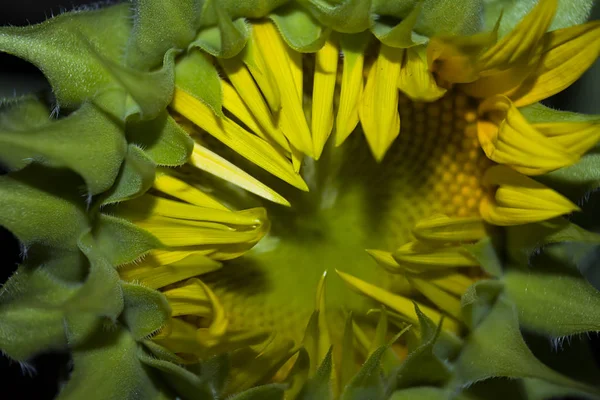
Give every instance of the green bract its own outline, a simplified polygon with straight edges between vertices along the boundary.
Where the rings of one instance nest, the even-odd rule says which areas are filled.
[[[350,66],[369,44],[368,30],[381,42],[394,48],[410,48],[438,35],[470,35],[491,28],[500,17],[500,36],[515,26],[535,1],[487,0],[141,0],[94,9],[65,13],[36,26],[0,28],[0,50],[31,62],[43,72],[51,85],[58,117],[41,98],[33,96],[4,100],[0,106],[0,163],[10,172],[0,177],[0,223],[18,238],[27,257],[0,291],[0,350],[10,358],[24,362],[45,351],[60,349],[72,352],[75,370],[59,394],[59,399],[209,399],[281,399],[285,395],[304,400],[333,398],[337,392],[342,400],[377,399],[451,399],[463,390],[463,399],[484,399],[496,390],[497,378],[516,379],[505,385],[525,399],[576,393],[599,398],[599,389],[545,365],[552,349],[530,349],[519,328],[555,339],[600,329],[600,294],[580,275],[577,266],[600,242],[600,237],[562,218],[507,229],[493,238],[509,250],[499,255],[489,238],[465,247],[490,276],[470,287],[462,298],[461,311],[471,334],[463,340],[444,332],[416,307],[419,335],[408,329],[409,354],[402,363],[390,349],[388,323],[404,329],[406,322],[379,310],[376,347],[364,350],[367,361],[359,368],[352,359],[353,316],[347,317],[342,342],[345,351],[338,378],[333,376],[332,349],[320,361],[308,350],[318,335],[314,314],[303,347],[287,343],[270,359],[255,348],[246,347],[192,364],[149,339],[166,325],[172,311],[163,293],[120,280],[117,266],[135,261],[163,245],[154,236],[126,220],[99,212],[105,207],[141,196],[154,185],[157,168],[183,166],[192,155],[193,141],[167,111],[176,87],[205,103],[217,116],[223,116],[223,97],[218,68],[206,55],[254,64],[248,43],[252,30],[246,19],[270,18],[288,45],[299,52],[312,53],[320,49],[331,35],[338,35]],[[596,190],[600,183],[599,154],[589,154],[572,166],[535,178],[576,201]],[[569,26],[586,20],[592,0],[562,1],[553,28]],[[574,121],[585,117],[533,105],[522,110],[530,121]],[[294,354],[293,379],[270,384],[271,375]],[[270,108],[277,109],[277,101],[268,98]]]

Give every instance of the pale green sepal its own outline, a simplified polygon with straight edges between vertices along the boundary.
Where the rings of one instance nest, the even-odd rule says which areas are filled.
[[[462,245],[469,253],[472,256],[479,262],[481,267],[489,274],[494,277],[498,277],[502,275],[502,261],[501,256],[498,252],[497,248],[503,248],[499,245],[493,243],[499,239],[495,237],[487,237],[480,240],[477,243],[469,245]]]
[[[523,390],[524,393],[523,400],[537,400],[560,399],[600,399],[600,395],[593,395],[586,391],[568,387],[538,379],[528,378],[522,380]]]
[[[94,236],[96,240],[98,249],[103,252],[109,259],[111,263],[116,266],[135,261],[145,254],[150,250],[163,247],[161,243],[152,235],[148,232],[125,220],[104,214],[100,214],[94,227]]]
[[[89,228],[89,223],[82,188],[78,189],[78,185],[83,186],[83,181],[69,171],[52,169],[37,164],[33,164],[21,170],[0,177],[0,224],[12,232],[26,248],[32,246],[44,248],[61,249],[77,252],[77,242],[81,234]]]
[[[133,68],[144,70],[149,70],[160,64],[165,53],[171,48],[185,49],[196,35],[196,25],[201,11],[200,2],[196,0],[134,0],[134,18],[133,29],[130,36],[125,53],[125,60],[127,65]]]
[[[280,384],[270,384],[268,385],[255,387],[246,391],[233,396],[227,399],[230,400],[284,400],[284,394],[285,386]]]
[[[73,360],[74,368],[69,380],[61,389],[57,400],[75,400],[86,399],[91,400],[124,399],[165,400],[174,398],[160,383],[140,361],[137,356],[139,346],[131,335],[126,329],[120,327],[115,330],[109,331],[98,331],[92,340],[73,351]]]
[[[418,19],[422,12],[422,3],[418,3],[408,15],[401,22],[394,26],[390,26],[385,19],[381,20],[375,20],[371,26],[371,30],[378,40],[388,46],[398,48],[406,48],[425,43],[428,41],[428,38],[420,35],[414,32],[413,29]]]
[[[581,122],[600,121],[600,114],[592,115],[559,110],[553,109],[540,103],[535,103],[518,109],[520,113],[527,119],[527,121],[533,124],[537,123],[552,122]]]
[[[331,385],[331,375],[333,367],[332,353],[332,349],[331,347],[316,372],[315,376],[308,380],[296,398],[298,400],[327,400],[332,399],[333,393]]]
[[[536,332],[553,337],[567,336],[592,331],[600,331],[600,292],[579,276],[555,273],[551,271],[535,269],[524,271],[513,270],[506,273],[503,279],[506,289],[507,296],[515,303],[518,311],[519,321],[523,326]]]
[[[388,398],[390,392],[395,384],[394,375],[390,376],[391,382],[384,376],[384,372],[381,366],[381,360],[383,356],[389,349],[389,343],[375,350],[364,363],[357,374],[352,378],[341,394],[340,400],[360,400],[366,398],[376,400],[384,400]]]
[[[0,163],[13,170],[20,169],[33,162],[39,163],[53,167],[65,167],[74,171],[84,179],[90,194],[98,194],[110,188],[117,174],[126,150],[126,143],[123,133],[123,126],[95,104],[87,103],[64,119],[52,120],[47,113],[43,124],[41,114],[44,107],[34,99],[27,99],[22,103],[12,104],[9,110],[3,110],[2,115],[9,114],[0,118]],[[22,117],[17,118],[16,114],[23,112]],[[32,119],[22,123],[24,118]]]
[[[322,26],[310,13],[294,3],[288,3],[287,5],[280,7],[272,12],[269,17],[276,25],[284,40],[291,48],[299,52],[315,52],[321,48],[331,33],[331,28]]]
[[[142,339],[140,341],[151,354],[155,357],[161,360],[181,365],[185,363],[185,360],[173,353],[169,350],[153,341],[152,339]]]
[[[358,33],[367,30],[370,26],[370,14],[371,0],[344,0],[333,5],[327,0],[301,0],[297,2],[306,8],[319,20],[322,25],[341,33]]]
[[[127,132],[127,138],[130,143],[134,143],[144,151],[157,165],[171,167],[183,165],[187,162],[192,152],[194,142],[184,129],[172,118],[166,110],[155,119],[148,121],[137,120],[135,121],[128,121]]]
[[[225,10],[224,10],[220,0],[207,0],[204,5],[201,25],[204,26],[200,31],[189,47],[197,47],[216,57],[223,58],[231,58],[240,52],[245,45],[249,37],[249,28],[244,18],[238,18],[234,22]],[[216,26],[207,26],[206,19],[211,18],[206,15],[213,15],[216,19]]]
[[[85,100],[95,96],[98,91],[113,81],[110,75],[92,54],[89,47],[85,46],[81,39],[85,38],[94,48],[108,59],[118,62],[122,57],[122,53],[130,34],[130,8],[128,4],[121,4],[92,11],[76,11],[63,14],[39,24],[25,27],[0,27],[0,50],[24,59],[36,65],[49,80],[59,105],[63,107],[76,107]]]
[[[142,150],[136,144],[129,144],[127,154],[121,168],[121,170],[113,186],[109,192],[107,197],[102,202],[104,205],[128,200],[139,196],[146,192],[154,183],[156,165],[152,159]]]
[[[600,168],[597,167],[600,165],[600,154],[593,152],[583,156],[576,164],[562,168],[544,175],[536,177],[536,180],[562,193],[571,200],[576,202],[600,186]]]
[[[573,223],[570,222],[563,218],[556,218],[547,221],[516,226],[506,227],[506,245],[507,253],[510,261],[518,265],[528,265],[532,255],[545,245],[564,242],[574,242],[596,244],[600,244],[600,235],[586,230]]]
[[[492,30],[502,13],[502,18],[499,29],[500,36],[503,36],[512,30],[523,18],[538,2],[538,0],[485,0],[484,16],[485,26],[486,30]],[[557,10],[549,30],[554,30],[584,23],[587,20],[595,0],[559,0]]]
[[[98,61],[109,72],[116,82],[121,85],[128,95],[123,117],[125,118],[135,114],[140,114],[141,118],[146,120],[155,118],[168,106],[172,99],[174,90],[174,81],[175,77],[174,66],[174,60],[178,50],[174,49],[167,51],[164,55],[162,68],[151,72],[143,72],[127,67],[121,65],[113,61],[91,48],[91,44],[86,43],[90,48],[90,52]]]
[[[22,97],[12,98],[8,98],[0,100],[0,126],[2,130],[15,131],[27,131],[47,124],[50,117],[50,111],[45,103],[40,99],[33,95],[27,95]]]
[[[497,298],[503,292],[503,283],[497,280],[481,280],[470,286],[461,298],[461,307],[462,319],[469,329],[473,330],[480,324],[491,311],[495,303]]]
[[[434,36],[445,35],[470,35],[481,31],[483,27],[482,18],[483,14],[484,0],[464,0],[460,1],[452,0],[422,0],[423,11],[415,26],[415,32],[430,38]]]
[[[191,48],[188,53],[177,60],[175,71],[175,83],[177,88],[186,92],[201,101],[212,109],[218,117],[224,117],[222,110],[223,95],[220,78],[215,65],[209,57],[197,49]]]
[[[519,325],[514,304],[501,295],[492,310],[488,315],[467,338],[462,351],[455,365],[458,382],[462,385],[467,385],[487,379],[496,377],[513,378],[537,378],[565,386],[594,393],[594,389],[575,381],[549,368],[535,357],[523,339],[519,330]]]
[[[397,391],[392,394],[388,400],[449,400],[454,398],[454,394],[446,390],[440,389],[442,388],[422,386],[423,387],[419,387],[409,388]]]
[[[440,336],[442,323],[437,325],[421,312],[415,303],[415,310],[419,318],[420,344],[417,348],[411,351],[398,370],[397,375],[397,388],[403,388],[417,385],[430,384],[436,385],[444,383],[450,378],[451,374],[449,367],[438,355],[435,348]]]
[[[158,291],[131,283],[122,282],[120,283],[123,291],[124,307],[121,318],[135,340],[140,340],[149,336],[157,332],[160,328],[166,324],[171,314],[171,308],[165,296]]]

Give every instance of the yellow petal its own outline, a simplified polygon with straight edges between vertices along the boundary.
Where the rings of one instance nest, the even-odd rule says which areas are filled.
[[[460,273],[446,272],[442,274],[435,274],[438,276],[429,276],[426,278],[428,282],[442,289],[459,297],[463,295],[466,291],[475,281],[471,278]]]
[[[555,143],[566,149],[570,153],[579,156],[583,155],[600,141],[600,123],[596,121],[591,122],[557,122],[533,124],[532,127],[541,133]]]
[[[289,145],[283,133],[278,129],[274,120],[262,95],[249,71],[238,56],[230,59],[219,59],[220,63],[234,87],[222,80],[223,96],[223,106],[229,110],[252,130],[260,136],[263,131],[272,140],[278,144],[284,149],[289,150]],[[254,119],[260,124],[260,128],[255,124]],[[238,101],[241,97],[243,104]],[[245,104],[247,108],[242,105]]]
[[[589,23],[549,32],[545,35],[543,43],[543,52],[540,65],[522,85],[508,95],[515,103],[517,107],[528,105],[549,97],[563,90],[577,80],[594,62],[600,54],[600,21],[595,21]]]
[[[258,51],[262,54],[262,58],[268,71],[272,74],[281,94],[281,104],[280,119],[282,129],[291,144],[296,148],[309,156],[313,156],[313,147],[310,132],[304,114],[302,103],[302,72],[301,55],[287,47],[280,36],[274,24],[268,21],[253,24],[254,43]]]
[[[488,158],[498,163],[509,165],[520,172],[530,175],[539,175],[575,163],[579,156],[571,154],[561,146],[534,129],[526,120],[511,101],[504,96],[495,96],[484,101],[479,108],[479,113],[484,116],[478,122],[478,136],[481,146]],[[496,116],[500,117],[500,122],[493,121]]]
[[[538,182],[519,173],[506,166],[495,166],[488,169],[484,177],[484,185],[497,189],[493,198],[484,198],[480,205],[480,213],[483,219],[492,224],[502,226],[517,225],[542,221],[580,210],[577,206],[560,194]]]
[[[536,6],[525,16],[517,26],[497,43],[485,51],[480,58],[478,62],[480,70],[501,69],[505,69],[513,64],[518,62],[525,58],[530,58],[535,54],[537,49],[540,45],[540,41],[549,27],[553,19],[557,6],[557,0],[540,0]]]
[[[174,110],[184,116],[205,131],[244,157],[267,171],[301,190],[309,190],[300,175],[295,172],[289,161],[264,140],[248,132],[228,118],[218,118],[208,106],[183,91],[176,89],[171,106]]]
[[[401,264],[408,264],[405,267],[415,273],[451,268],[466,267],[476,267],[480,264],[472,257],[460,246],[448,246],[438,247],[428,246],[418,242],[410,242],[397,249],[393,254],[394,259]]]
[[[210,317],[212,314],[212,309],[210,301],[198,279],[190,279],[184,284],[176,288],[169,289],[162,292],[167,299],[172,309],[172,316],[193,315],[205,317]]]
[[[224,210],[228,210],[225,206],[197,188],[169,174],[169,171],[165,171],[157,173],[153,186],[156,189],[175,198],[179,199],[198,206]]]
[[[341,90],[336,118],[335,131],[335,146],[341,145],[357,126],[359,120],[358,111],[358,104],[362,95],[363,87],[363,77],[364,51],[369,41],[369,36],[364,34],[359,34],[348,37],[344,34],[340,40],[343,57],[343,62]]]
[[[407,298],[393,294],[377,286],[370,284],[348,274],[336,270],[337,274],[341,277],[343,281],[351,287],[364,295],[377,301],[395,311],[405,316],[414,324],[418,324],[418,318],[414,306],[415,302],[422,312],[435,323],[439,323],[442,319],[442,315],[437,311],[431,308]],[[455,321],[447,318],[443,320],[443,329],[454,333],[458,333],[460,329],[459,324]]]
[[[373,154],[377,161],[381,161],[394,140],[400,132],[400,119],[398,111],[398,88],[392,83],[398,81],[401,67],[402,51],[382,44],[377,58],[369,73],[364,91],[358,107],[359,117],[368,143]]]
[[[409,280],[414,287],[428,299],[440,309],[455,319],[459,321],[461,320],[461,303],[460,298],[452,295],[442,290],[425,280],[417,278],[409,278]]]
[[[197,280],[203,289],[206,295],[210,302],[212,309],[213,314],[211,324],[208,329],[209,334],[215,337],[223,336],[227,330],[228,322],[224,308],[212,290],[205,284],[201,281]]]
[[[200,355],[204,353],[206,349],[196,340],[196,327],[188,322],[183,321],[178,318],[172,318],[169,323],[170,329],[168,335],[160,335],[160,334],[153,338],[154,341],[175,353],[186,353],[196,355]]]
[[[193,166],[212,174],[225,180],[261,197],[282,205],[290,206],[290,203],[280,195],[245,172],[221,157],[202,146],[195,144],[193,152],[190,161]]]
[[[333,107],[334,93],[337,76],[337,70],[339,54],[339,50],[337,44],[331,38],[325,42],[323,47],[316,53],[313,83],[312,112],[311,127],[314,149],[315,160],[319,158],[333,127]]]
[[[428,241],[445,243],[456,242],[463,242],[476,241],[485,237],[486,235],[485,227],[482,220],[478,217],[465,217],[461,218],[457,217],[450,218],[444,215],[437,215],[430,218],[418,221],[412,231],[415,237],[422,241]]]
[[[367,249],[366,252],[377,261],[377,263],[389,272],[393,273],[397,273],[403,270],[393,257],[391,252],[373,249]]]
[[[241,53],[243,60],[259,87],[273,113],[277,113],[281,108],[281,97],[279,89],[275,80],[268,70],[265,62],[260,51],[256,48],[254,34],[253,36],[253,40],[249,40]]]
[[[433,76],[429,70],[426,61],[420,54],[424,47],[419,46],[410,48],[404,49],[404,59],[397,83],[398,89],[404,93],[414,101],[432,102],[440,98],[445,94],[447,90],[438,86]]]

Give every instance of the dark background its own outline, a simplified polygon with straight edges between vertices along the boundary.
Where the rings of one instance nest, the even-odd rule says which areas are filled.
[[[35,357],[26,367],[0,356],[0,399],[52,399],[57,392],[59,379],[63,378],[68,371],[70,360],[67,354],[54,353]],[[41,22],[52,16],[82,5],[97,3],[97,1],[85,0],[70,1],[62,0],[0,0],[0,26],[11,25],[19,26]],[[563,110],[600,114],[600,62],[597,63],[577,82],[563,92],[546,101],[546,105]],[[36,68],[16,58],[0,53],[0,98],[10,97],[43,88],[46,84],[44,77]],[[2,261],[0,267],[0,286],[4,283],[16,268],[20,260],[20,250],[17,242],[11,233],[0,227],[0,252]],[[599,353],[600,343],[597,335],[593,335],[591,352]],[[597,1],[592,18],[596,19],[600,18],[600,6]]]

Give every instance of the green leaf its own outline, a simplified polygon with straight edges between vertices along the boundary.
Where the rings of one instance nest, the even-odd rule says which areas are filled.
[[[45,74],[52,86],[59,105],[66,107],[75,107],[90,98],[113,81],[110,75],[92,54],[90,49],[82,43],[81,38],[85,38],[95,50],[108,59],[116,61],[120,60],[131,30],[130,21],[130,9],[126,3],[91,11],[76,11],[59,15],[40,24],[22,27],[0,27],[0,51],[9,53],[33,63]]]
[[[372,21],[371,32],[383,43],[389,46],[399,48],[406,48],[425,43],[428,39],[425,37],[413,32],[413,30],[418,19],[421,14],[422,3],[418,3],[408,15],[400,22],[394,25],[390,25],[389,21],[385,19]]]
[[[207,0],[204,5],[202,17],[202,26],[209,25],[205,22],[212,19],[216,21],[216,26],[209,26],[202,28],[196,37],[189,47],[197,47],[216,57],[225,58],[233,57],[241,51],[247,42],[249,35],[249,29],[244,19],[242,18],[232,21],[219,0]]]
[[[104,111],[93,103],[85,103],[81,108],[65,118],[51,121],[46,113],[46,123],[41,122],[44,107],[34,99],[27,99],[23,104],[14,104],[8,111],[9,115],[0,120],[0,161],[11,169],[20,169],[32,162],[36,162],[53,167],[65,167],[74,171],[84,179],[90,194],[97,194],[109,189],[117,175],[126,150],[126,144],[123,132],[123,126]],[[25,123],[19,122],[26,118],[31,118],[32,122]],[[17,117],[22,112],[22,116]]]
[[[135,340],[140,340],[149,336],[158,331],[161,327],[165,325],[171,314],[171,309],[167,300],[163,294],[157,291],[142,286],[124,282],[121,283],[124,299],[124,309],[121,317],[127,327]]]
[[[332,399],[331,374],[333,368],[332,353],[332,348],[330,348],[327,354],[316,372],[315,376],[310,379],[304,386],[298,395],[297,400],[325,400]]]
[[[484,16],[486,28],[491,31],[502,12],[502,18],[499,31],[501,36],[511,31],[535,5],[539,1],[535,0],[484,0],[485,4],[485,11]],[[580,24],[586,21],[594,4],[594,0],[559,0],[556,14],[549,30],[554,30]]]
[[[127,154],[121,168],[121,170],[113,186],[109,192],[107,198],[103,200],[103,204],[109,204],[128,200],[137,197],[141,195],[151,188],[154,182],[156,165],[152,159],[142,150],[136,144],[129,144]]]
[[[274,22],[286,43],[293,49],[300,52],[314,52],[321,48],[329,36],[331,29],[323,27],[310,13],[294,3],[290,3],[277,9],[268,16]]]
[[[450,376],[449,368],[435,352],[435,346],[441,332],[441,328],[442,324],[437,325],[421,312],[415,303],[415,310],[419,319],[421,342],[420,346],[411,352],[409,354],[398,370],[397,375],[397,387],[400,388],[421,385],[432,384],[436,385],[446,382]]]
[[[518,265],[528,265],[533,254],[545,245],[564,242],[571,242],[590,243],[595,244],[600,243],[600,235],[588,231],[570,222],[563,218],[556,218],[547,221],[509,227],[505,228],[506,236],[506,248],[509,261],[516,263]]]
[[[77,248],[77,241],[79,237],[89,226],[85,200],[76,186],[84,184],[80,179],[68,171],[53,169],[33,164],[24,169],[0,177],[0,224],[8,229],[27,247],[34,246],[46,249],[62,249],[75,252]]]
[[[178,59],[175,70],[176,86],[209,106],[219,117],[223,117],[222,107],[223,97],[220,79],[216,67],[207,55],[196,49],[191,49],[188,53]]]
[[[462,318],[465,323],[471,330],[476,328],[485,318],[491,311],[495,303],[497,298],[503,292],[503,286],[502,282],[495,280],[483,280],[477,282],[469,287],[463,295],[461,299],[461,306]]]
[[[515,270],[507,272],[503,279],[508,297],[516,304],[520,322],[528,329],[554,337],[559,337],[591,331],[600,331],[600,293],[581,277],[557,273],[545,270],[532,269],[528,271],[519,271]]]
[[[362,0],[348,0],[332,5],[328,0],[301,0],[297,2],[306,8],[318,19],[321,24],[341,33],[358,33],[367,30],[370,26],[370,12],[371,2]]]
[[[356,375],[352,379],[344,389],[340,398],[342,400],[359,400],[367,398],[374,400],[384,400],[387,396],[388,388],[384,379],[384,374],[381,365],[381,359],[390,346],[387,344],[380,347],[372,353]]]
[[[127,130],[127,137],[129,142],[137,145],[158,165],[171,167],[181,165],[186,163],[190,156],[193,148],[193,141],[184,129],[183,130],[165,110],[155,119],[148,121],[143,121],[138,119],[132,118],[128,121]]]
[[[565,386],[588,391],[593,390],[585,385],[574,381],[554,371],[545,365],[534,356],[524,341],[521,335],[514,305],[501,295],[490,313],[475,329],[468,337],[455,366],[458,380],[464,385],[495,377],[516,378],[537,378]]]
[[[468,35],[476,33],[482,30],[483,0],[465,0],[461,1],[451,0],[422,0],[422,11],[418,19],[414,29],[416,33],[429,37],[440,35]],[[381,15],[392,15],[398,18],[405,18],[408,13],[402,15],[385,13]],[[385,0],[380,0],[380,3],[386,3]]]
[[[27,131],[47,124],[49,119],[50,111],[45,103],[35,96],[31,95],[26,96],[0,100],[0,126],[3,131]]]
[[[58,397],[59,400],[76,400],[84,398],[90,400],[121,399],[146,399],[150,400],[169,399],[173,398],[148,371],[138,358],[138,345],[128,331],[120,327],[113,331],[100,331],[86,344],[77,348],[73,351],[73,358],[74,368],[69,380],[61,390]]]
[[[126,49],[126,64],[131,67],[143,70],[148,70],[160,64],[165,53],[172,48],[185,49],[195,36],[196,32],[196,25],[201,11],[199,2],[195,0],[134,0],[134,25]]]
[[[135,261],[145,254],[150,250],[163,247],[161,243],[152,235],[148,232],[125,220],[103,214],[99,214],[93,232],[96,240],[98,249],[106,255],[112,264],[116,266]]]
[[[498,253],[498,249],[502,248],[497,237],[493,236],[489,236],[471,245],[465,245],[463,246],[480,264],[483,269],[489,274],[494,277],[502,276],[503,264],[500,254]]]

